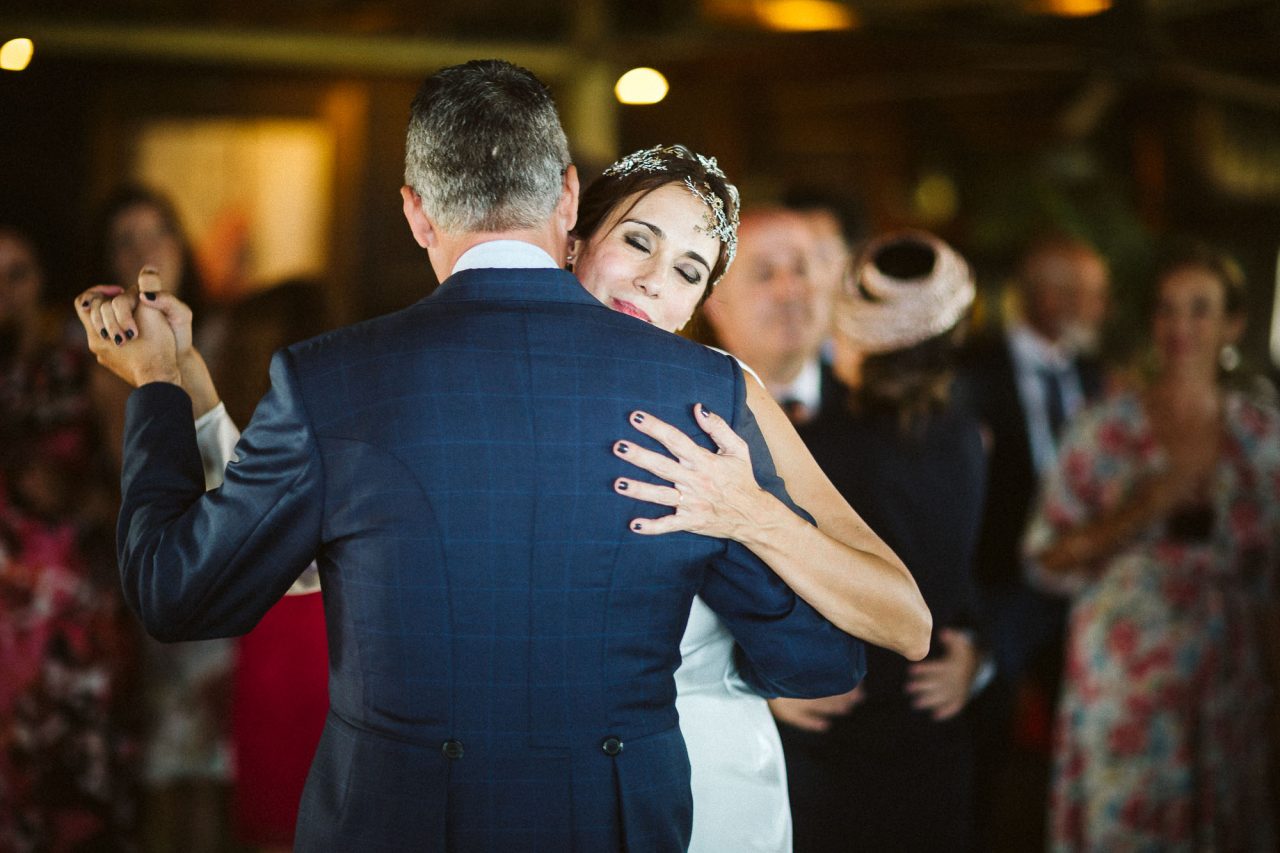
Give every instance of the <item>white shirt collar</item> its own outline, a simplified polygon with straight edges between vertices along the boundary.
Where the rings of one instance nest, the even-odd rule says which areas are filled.
[[[530,243],[516,240],[492,240],[475,245],[462,254],[455,264],[452,274],[471,269],[486,269],[490,268],[513,269],[531,268],[536,269],[556,269],[560,267],[545,250]]]
[[[1052,372],[1058,380],[1064,411],[1069,420],[1084,405],[1085,399],[1079,377],[1070,349],[1066,347],[1053,345],[1024,323],[1018,323],[1010,327],[1008,334],[1010,353],[1013,360],[1016,381],[1035,469],[1042,475],[1055,464],[1057,453],[1056,443],[1050,427],[1047,392],[1043,373]]]
[[[806,362],[794,380],[786,385],[769,389],[777,401],[796,400],[812,413],[819,409],[821,402],[821,367],[818,359],[814,358]]]
[[[1016,359],[1031,368],[1048,368],[1056,372],[1061,372],[1072,369],[1074,361],[1074,355],[1066,345],[1051,343],[1024,322],[1017,322],[1012,327],[1009,334],[1010,344]]]

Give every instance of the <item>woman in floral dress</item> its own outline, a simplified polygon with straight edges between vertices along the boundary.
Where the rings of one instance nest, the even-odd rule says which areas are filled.
[[[128,850],[133,819],[134,743],[128,717],[133,637],[125,622],[112,551],[106,482],[95,476],[96,439],[86,387],[87,352],[52,343],[39,305],[44,276],[30,240],[17,231],[0,226],[0,852],[83,850]]]
[[[1201,247],[1176,258],[1159,276],[1152,326],[1159,372],[1145,390],[1122,392],[1082,416],[1068,437],[1046,486],[1026,541],[1032,577],[1044,586],[1076,594],[1070,620],[1064,690],[1059,713],[1050,822],[1050,847],[1055,850],[1273,850],[1274,842],[1268,773],[1270,696],[1263,635],[1275,612],[1277,554],[1280,531],[1280,418],[1275,411],[1225,387],[1219,354],[1234,344],[1244,325],[1243,282],[1233,263]]]

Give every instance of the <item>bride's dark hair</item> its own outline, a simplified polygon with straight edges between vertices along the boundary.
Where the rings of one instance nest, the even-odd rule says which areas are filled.
[[[737,191],[713,162],[682,146],[677,145],[651,149],[631,155],[608,168],[585,189],[580,198],[577,223],[571,235],[585,242],[589,242],[616,208],[629,200],[627,208],[618,219],[622,219],[643,197],[668,184],[691,185],[711,194],[722,205],[725,222],[731,224],[734,241],[721,238],[718,254],[708,280],[712,286],[720,280],[730,263],[735,246],[739,204]],[[641,153],[646,156],[645,166],[626,168],[626,164]],[[712,293],[710,285],[703,293],[702,301]]]

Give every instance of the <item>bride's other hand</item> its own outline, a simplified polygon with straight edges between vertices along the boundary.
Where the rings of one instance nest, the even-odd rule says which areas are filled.
[[[848,714],[864,697],[864,688],[860,685],[847,693],[816,699],[798,699],[781,697],[768,700],[774,718],[781,722],[801,730],[820,733],[829,730],[834,719]]]
[[[670,453],[669,457],[624,440],[615,443],[614,452],[618,457],[668,482],[671,486],[663,486],[623,477],[615,481],[614,488],[618,494],[638,500],[674,508],[674,513],[657,519],[635,518],[630,525],[633,531],[647,535],[686,531],[714,537],[741,540],[744,531],[768,523],[773,497],[759,487],[754,477],[748,446],[723,419],[699,405],[694,407],[695,419],[720,450],[714,453],[700,446],[680,430],[650,414],[638,411],[631,414],[629,421],[638,431],[655,439]]]
[[[85,327],[91,348],[99,347],[98,339],[121,347],[139,335],[136,311],[141,304],[160,311],[173,332],[179,358],[185,357],[192,348],[192,311],[180,300],[163,290],[163,285],[156,270],[151,267],[144,267],[139,274],[136,287],[125,288],[117,285],[97,285],[84,291],[76,297],[77,314]]]
[[[110,362],[102,357],[106,348],[127,346],[139,333],[136,313],[139,307],[160,312],[174,336],[181,383],[193,399],[193,416],[198,418],[215,407],[220,401],[204,360],[192,343],[192,313],[189,307],[174,295],[165,291],[155,268],[145,266],[139,273],[137,287],[127,289],[114,285],[99,285],[88,289],[76,297],[77,313],[86,329],[91,350],[110,368]]]

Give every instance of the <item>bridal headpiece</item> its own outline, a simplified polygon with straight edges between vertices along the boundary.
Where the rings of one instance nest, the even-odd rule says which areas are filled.
[[[622,158],[603,171],[604,176],[622,177],[635,172],[659,173],[673,170],[672,164],[679,161],[696,162],[707,176],[716,178],[721,182],[730,201],[728,206],[707,180],[696,181],[687,175],[682,182],[707,208],[705,216],[705,232],[719,239],[726,246],[725,271],[730,267],[736,253],[739,221],[739,196],[737,188],[729,182],[714,158],[704,156],[682,145],[659,145],[637,151]]]

